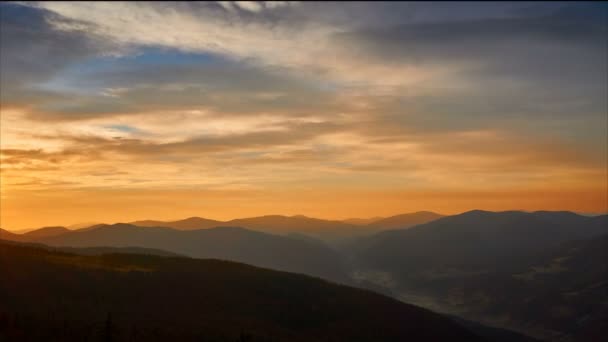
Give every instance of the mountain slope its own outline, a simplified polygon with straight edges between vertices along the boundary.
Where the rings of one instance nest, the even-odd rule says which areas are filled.
[[[349,237],[353,235],[360,235],[369,232],[367,228],[342,222],[312,218],[300,215],[296,216],[268,215],[266,216],[238,219],[228,221],[227,224],[231,226],[237,226],[264,232],[276,234],[297,233],[305,234],[324,239],[332,239]]]
[[[581,240],[569,241],[536,257],[529,259],[527,264],[516,270],[508,271],[488,271],[484,273],[446,277],[441,281],[426,279],[411,279],[408,287],[431,289],[425,294],[433,296],[436,301],[445,307],[458,310],[471,318],[489,323],[489,319],[499,324],[547,339],[563,341],[602,341],[608,333],[608,269],[608,235]]]
[[[0,239],[6,240],[10,240],[12,241],[17,240],[19,239],[19,235],[0,228]]]
[[[455,340],[478,341],[482,340],[444,316],[370,292],[332,284],[305,276],[262,269],[230,262],[118,254],[89,257],[0,243],[0,303],[0,340],[123,341],[400,341],[436,341]]]
[[[70,230],[64,227],[58,226],[53,226],[51,227],[45,227],[30,231],[21,235],[21,237],[24,241],[31,240],[48,237],[55,236],[70,232]]]
[[[82,223],[78,223],[66,226],[66,228],[71,229],[69,230],[74,230],[87,228],[95,225],[102,224],[99,222],[80,222]]]
[[[503,212],[470,211],[459,215],[446,217],[408,229],[383,232],[360,241],[358,245],[358,260],[364,264],[385,269],[421,269],[440,265],[444,267],[484,268],[488,265],[508,267],[518,259],[533,255],[544,249],[556,246],[566,241],[608,233],[608,216],[589,217],[563,212],[542,212],[530,213],[513,211]]]
[[[81,248],[71,247],[54,247],[38,243],[14,241],[15,240],[4,240],[1,242],[8,245],[13,244],[11,245],[44,249],[51,251],[70,253],[74,254],[96,256],[94,255],[113,254],[135,254],[150,255],[168,257],[184,257],[184,256],[174,253],[161,250],[137,247],[85,247]]]
[[[383,217],[373,217],[371,218],[353,218],[345,219],[340,222],[343,222],[348,224],[359,225],[368,225],[374,222],[384,219]]]
[[[608,269],[608,216],[586,217],[567,212],[495,212],[472,211],[403,230],[385,232],[361,241],[355,250],[358,279],[387,287],[397,298],[433,309],[489,324],[516,330],[542,338],[573,338],[577,334],[589,334],[591,324],[607,317]]]
[[[240,228],[228,227],[183,231],[162,227],[139,227],[127,224],[116,224],[114,225],[103,225],[82,231],[74,231],[66,234],[35,240],[38,242],[54,246],[87,247],[139,247],[159,249],[197,258],[211,258],[237,261],[268,268],[302,273],[342,282],[349,282],[346,269],[341,262],[341,257],[330,249],[318,243],[261,233]]]
[[[0,239],[15,241],[34,241],[38,239],[61,235],[72,231],[62,226],[51,226],[49,227],[44,227],[36,229],[27,230],[26,232],[22,233],[14,233],[10,232],[0,229]]]
[[[425,211],[420,211],[422,212],[409,213],[397,215],[377,220],[367,224],[368,227],[372,227],[378,229],[388,230],[395,229],[403,229],[411,227],[433,221],[443,217],[443,215],[431,212]]]

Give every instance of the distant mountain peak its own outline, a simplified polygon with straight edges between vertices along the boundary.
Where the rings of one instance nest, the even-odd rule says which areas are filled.
[[[438,219],[444,217],[443,215],[436,213],[428,211],[418,211],[420,212],[406,213],[392,216],[381,219],[377,221],[371,222],[368,226],[387,230],[396,229],[403,229],[412,227],[421,224],[427,223]]]
[[[185,219],[179,221],[216,221],[214,220],[213,220],[201,217],[195,216],[191,217],[189,217]]]
[[[482,215],[491,214],[495,214],[495,212],[479,209],[474,209],[462,213],[458,215]]]

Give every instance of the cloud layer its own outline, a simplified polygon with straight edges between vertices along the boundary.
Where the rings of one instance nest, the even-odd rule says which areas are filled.
[[[190,188],[201,192],[255,193],[265,198],[264,205],[239,206],[240,210],[263,213],[282,211],[290,192],[302,209],[327,215],[316,198],[332,191],[341,200],[373,192],[386,193],[386,211],[408,211],[412,202],[388,194],[461,193],[467,189],[489,198],[493,192],[504,210],[513,204],[500,193],[547,193],[558,190],[561,201],[537,200],[530,208],[602,211],[608,204],[605,195],[608,162],[607,5],[588,3],[493,3],[489,4],[264,2],[219,1],[202,3],[27,2],[1,5],[0,103],[2,107],[1,123],[2,199],[14,212],[2,211],[2,226],[25,225],[14,213],[36,203],[15,198],[62,190],[71,200],[103,190],[174,192]],[[470,206],[467,196],[451,197],[454,211]],[[60,206],[44,217],[67,217],[69,210]],[[233,202],[226,200],[212,210],[228,213]],[[588,194],[577,204],[565,199],[574,194]],[[368,215],[386,214],[376,207]],[[157,200],[146,197],[146,209]],[[276,202],[268,199],[280,192]]]

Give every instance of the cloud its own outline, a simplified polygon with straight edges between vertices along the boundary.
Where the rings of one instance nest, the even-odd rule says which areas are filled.
[[[55,31],[44,17],[51,15],[51,12],[43,12],[25,7],[3,4],[0,20],[1,28],[0,32],[3,51],[0,57],[0,64],[2,68],[1,79],[3,87],[7,86],[46,79],[74,61],[85,57],[90,54],[89,38],[73,33],[63,33]]]
[[[0,39],[2,50],[0,57],[0,99],[3,109],[14,107],[34,107],[49,103],[69,102],[72,97],[56,89],[42,89],[39,85],[54,78],[73,65],[94,56],[120,51],[122,48],[111,42],[94,36],[86,36],[73,32],[57,30],[54,23],[70,21],[57,15],[52,12],[13,4],[1,4],[0,17]]]
[[[295,71],[310,78],[322,78],[333,82],[381,84],[410,83],[425,75],[424,71],[411,68],[406,72],[396,72],[379,64],[370,65],[345,51],[336,50],[329,40],[330,34],[349,28],[334,25],[330,22],[317,21],[298,6],[278,16],[266,11],[253,15],[245,15],[224,10],[222,6],[212,6],[208,3],[201,4],[133,3],[112,4],[106,3],[44,3],[36,5],[69,20],[78,21],[79,25],[64,25],[56,28],[93,36],[100,36],[121,45],[173,48],[182,51],[218,54],[242,62],[269,67],[280,67]],[[304,13],[306,19],[299,18],[300,13]]]
[[[68,120],[138,112],[154,107],[165,110],[210,110],[220,113],[298,113],[302,115],[317,115],[324,112],[349,112],[354,110],[344,99],[352,92],[365,93],[372,107],[382,107],[378,114],[393,113],[398,121],[424,120],[426,124],[453,126],[482,124],[487,121],[553,116],[588,115],[597,124],[606,109],[606,51],[602,43],[606,35],[606,20],[595,5],[480,5],[466,11],[450,5],[353,3],[345,5],[310,3],[281,7],[281,12],[265,11],[242,13],[231,12],[216,4],[122,3],[38,3],[37,7],[56,16],[54,27],[59,33],[104,40],[120,46],[161,48],[212,56],[210,61],[161,65],[128,63],[128,58],[117,60],[112,69],[78,74],[68,80],[75,89],[96,86],[99,93],[107,95],[106,89],[123,89],[109,97],[81,95],[76,103],[67,103],[61,98],[31,112],[32,118]],[[387,95],[394,98],[389,109],[382,103]],[[248,6],[267,8],[262,2],[250,2]],[[425,113],[416,117],[405,115],[405,111]],[[46,92],[48,98],[60,96]],[[240,5],[230,2],[230,9]]]
[[[272,10],[277,9],[283,7],[290,6],[298,4],[298,1],[216,1],[219,5],[228,11],[233,12],[238,9],[249,12],[258,13],[264,10]]]
[[[453,111],[455,105],[463,106],[463,110],[504,115],[514,111],[521,111],[527,115],[532,113],[581,112],[606,113],[606,90],[607,54],[605,42],[608,32],[606,13],[596,6],[590,5],[575,10],[559,9],[533,16],[504,17],[417,23],[381,28],[367,28],[334,34],[332,39],[337,45],[370,59],[371,63],[387,63],[396,68],[406,63],[431,68],[448,65],[452,65],[455,94],[432,94],[435,98],[448,98],[447,104],[438,99],[438,105]]]
[[[466,187],[480,191],[546,189],[557,184],[569,189],[604,190],[606,177],[606,23],[605,14],[593,4],[514,3],[464,4],[437,3],[207,2],[147,3],[44,2],[1,5],[0,101],[2,105],[2,184],[2,194],[15,190],[139,189],[234,189],[257,192],[263,196],[289,189],[300,195],[309,189],[336,189],[353,194],[427,189],[442,194]]]
[[[231,171],[232,176],[239,175],[244,183],[262,185],[266,182],[292,182],[296,179],[312,177],[320,181],[344,182],[350,179],[355,183],[382,185],[382,179],[371,174],[376,173],[398,182],[403,186],[456,187],[465,183],[472,188],[488,184],[510,186],[569,180],[578,180],[585,184],[600,182],[606,177],[603,165],[594,153],[582,153],[574,147],[536,138],[532,139],[503,132],[485,131],[445,134],[420,134],[397,135],[392,139],[376,139],[367,135],[360,135],[354,126],[324,123],[292,123],[283,130],[273,131],[245,132],[226,135],[193,137],[182,141],[164,142],[141,138],[119,138],[87,136],[62,136],[68,147],[56,152],[33,150],[6,149],[1,151],[6,175],[23,167],[63,164],[97,169],[99,165],[107,165],[119,170],[126,167],[135,178],[150,172],[131,168],[133,164],[153,169],[168,162],[182,170],[183,175],[195,175],[198,168],[216,172],[225,168],[243,167],[243,172]],[[174,177],[157,178],[161,185]],[[217,174],[209,180],[226,178]],[[337,174],[343,179],[334,179]],[[310,173],[302,173],[305,168]],[[73,172],[82,172],[77,168]]]

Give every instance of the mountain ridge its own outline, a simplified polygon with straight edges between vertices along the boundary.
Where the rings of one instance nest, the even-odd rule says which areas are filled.
[[[406,228],[436,220],[445,216],[434,212],[426,211],[420,211],[418,212],[400,214],[384,218],[367,224],[368,227],[371,227],[385,229],[391,229]]]
[[[256,266],[307,274],[345,283],[350,282],[345,264],[341,256],[331,249],[318,243],[255,231],[239,227],[221,227],[193,230],[182,230],[166,227],[142,227],[124,223],[109,225],[99,225],[83,230],[72,231],[64,234],[30,240],[34,242],[63,247],[137,247],[157,249],[197,258],[209,258],[229,260],[248,263]]]

